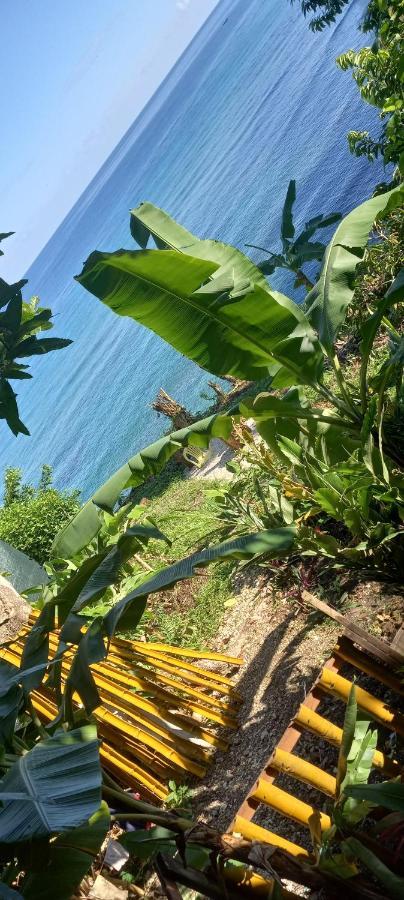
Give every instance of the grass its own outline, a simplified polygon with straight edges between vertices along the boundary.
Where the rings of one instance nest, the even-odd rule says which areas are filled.
[[[232,598],[230,575],[234,565],[222,563],[211,569],[203,585],[197,587],[188,609],[167,611],[163,605],[157,605],[152,620],[154,638],[173,645],[201,649],[208,646],[216,634],[226,611],[226,605]]]
[[[204,574],[188,582],[179,584],[171,591],[150,598],[144,622],[146,635],[151,639],[186,647],[203,648],[214,638],[226,609],[225,604],[233,598],[230,580],[233,563],[220,563],[205,570]],[[171,482],[163,493],[149,500],[146,507],[147,514],[172,541],[171,547],[152,541],[142,557],[154,567],[167,566],[204,546],[214,537],[219,525],[218,508],[211,494],[212,490],[221,486],[221,481],[207,481],[196,479],[182,479]]]

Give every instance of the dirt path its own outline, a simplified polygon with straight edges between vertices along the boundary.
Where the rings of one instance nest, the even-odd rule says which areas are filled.
[[[237,733],[230,735],[230,746],[227,752],[218,752],[213,765],[201,784],[194,788],[194,810],[200,817],[221,829],[225,830],[298,707],[310,689],[321,665],[329,656],[339,630],[327,622],[316,626],[309,625],[307,615],[300,612],[287,601],[273,598],[272,591],[258,567],[251,567],[241,589],[237,605],[227,614],[225,623],[215,638],[215,649],[244,658],[244,665],[233,673],[234,682],[244,699],[240,712],[240,727]]]

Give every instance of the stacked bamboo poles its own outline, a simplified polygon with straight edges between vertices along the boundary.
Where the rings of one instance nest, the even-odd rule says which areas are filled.
[[[236,730],[240,698],[230,678],[216,671],[202,667],[199,662],[205,660],[236,666],[241,666],[241,659],[207,651],[190,650],[163,644],[117,639],[112,640],[107,659],[91,668],[102,703],[94,712],[101,741],[100,753],[103,766],[126,786],[138,791],[148,799],[164,801],[169,792],[168,783],[172,778],[179,784],[190,774],[202,779],[216,749],[227,749],[228,741],[217,733],[219,725]],[[57,712],[51,691],[43,686],[32,694],[33,706],[43,721],[52,721]],[[29,627],[23,627],[16,639],[0,650],[0,657],[18,666]],[[66,681],[74,651],[73,647],[65,653],[62,665],[62,683]],[[55,655],[59,635],[54,631],[50,636],[50,655]],[[81,700],[75,694],[74,700],[78,708]],[[34,623],[36,616],[34,612],[30,618],[30,624]]]

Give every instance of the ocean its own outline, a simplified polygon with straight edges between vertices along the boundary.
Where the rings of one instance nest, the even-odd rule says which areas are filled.
[[[129,210],[146,199],[164,208],[198,236],[218,238],[243,248],[247,242],[278,248],[280,215],[289,178],[297,179],[296,221],[299,225],[314,214],[338,210],[345,213],[370,195],[376,182],[383,177],[381,166],[350,156],[345,136],[348,129],[377,128],[376,113],[363,103],[349,73],[343,73],[334,65],[337,54],[362,42],[356,28],[365,6],[364,0],[352,0],[335,26],[312,35],[298,7],[284,0],[222,0],[30,268],[25,296],[39,294],[42,305],[50,305],[56,318],[53,334],[73,339],[72,346],[32,361],[33,380],[17,384],[21,416],[32,436],[13,438],[3,423],[0,453],[0,473],[6,465],[22,466],[26,480],[37,481],[42,463],[52,464],[57,487],[80,489],[85,500],[123,461],[167,431],[167,422],[149,407],[160,386],[193,411],[209,405],[208,375],[156,336],[132,321],[114,315],[73,280],[90,252],[95,249],[110,251],[123,247],[136,249],[129,232]],[[293,297],[293,276],[279,271],[270,282]]]

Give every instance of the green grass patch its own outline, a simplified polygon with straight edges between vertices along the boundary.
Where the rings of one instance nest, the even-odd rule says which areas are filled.
[[[162,606],[157,606],[154,612],[152,620],[153,628],[153,639],[178,646],[201,649],[208,646],[215,636],[226,612],[226,603],[232,599],[232,591],[230,579],[233,564],[222,563],[211,569],[203,585],[195,592],[188,608],[168,611]]]
[[[233,566],[231,562],[206,568],[203,576],[176,586],[174,590],[165,594],[163,599],[150,597],[145,619],[147,636],[151,640],[161,641],[179,646],[203,648],[214,638],[226,609],[225,605],[232,597],[230,577]],[[200,479],[183,479],[173,481],[162,494],[150,500],[145,509],[146,513],[172,541],[171,547],[152,541],[143,557],[153,568],[167,565],[188,555],[212,541],[219,540],[215,536],[218,530],[218,506],[210,495],[211,490],[223,485],[220,481],[207,481]]]
[[[219,526],[217,504],[210,495],[212,489],[221,486],[221,482],[199,479],[183,479],[172,482],[162,494],[150,500],[145,507],[145,512],[167,536],[172,542],[172,546],[168,547],[158,542],[151,542],[144,557],[150,563],[168,564],[190,554],[206,543],[207,539],[213,538]]]

